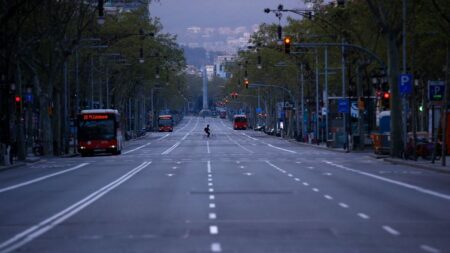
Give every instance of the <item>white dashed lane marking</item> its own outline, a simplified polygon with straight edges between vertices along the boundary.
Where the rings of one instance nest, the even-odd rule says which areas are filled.
[[[211,251],[214,252],[220,252],[222,251],[220,243],[212,243],[211,246]]]
[[[421,245],[420,248],[425,251],[427,252],[434,253],[439,253],[442,251],[438,249],[427,245]]]
[[[346,204],[341,202],[341,203],[338,204],[343,208],[348,208],[350,207]]]
[[[384,230],[392,235],[396,236],[400,235],[400,232],[396,230],[389,226],[385,225],[381,227],[384,229]]]
[[[358,216],[364,219],[370,219],[370,216],[367,215],[363,213],[358,213]]]
[[[209,228],[210,232],[210,234],[213,234],[214,235],[219,233],[218,228],[217,226],[213,225],[212,224]]]
[[[217,215],[214,213],[209,213],[209,219],[213,220],[217,218]]]

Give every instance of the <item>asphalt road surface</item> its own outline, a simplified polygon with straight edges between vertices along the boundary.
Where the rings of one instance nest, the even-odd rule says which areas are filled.
[[[100,155],[92,157],[47,158],[28,166],[0,172],[0,252],[258,252],[375,252],[450,252],[450,175],[389,164],[362,154],[347,154],[312,148],[250,130],[242,131],[232,130],[230,122],[223,119],[187,117],[175,129],[174,133],[152,133],[141,139],[129,142],[120,156]],[[205,125],[210,123],[212,136],[207,139],[203,132]]]

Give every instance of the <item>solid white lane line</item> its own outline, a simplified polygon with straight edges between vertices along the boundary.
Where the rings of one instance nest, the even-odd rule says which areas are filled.
[[[209,159],[207,162],[207,170],[208,174],[211,174],[212,172],[211,166],[211,162]]]
[[[349,206],[347,204],[340,202],[339,205],[343,208],[348,208]]]
[[[166,155],[168,154],[181,144],[181,142],[179,141],[177,142],[172,146],[168,149],[161,153],[161,155]]]
[[[194,118],[190,118],[188,122],[182,127],[178,129],[175,129],[176,132],[178,132],[182,130],[187,127],[192,120]]]
[[[364,219],[369,219],[371,218],[367,215],[363,213],[358,213],[358,216]]]
[[[279,171],[283,173],[286,173],[286,171],[278,167],[267,160],[265,162],[272,167]]]
[[[259,140],[255,138],[248,135],[244,133],[242,133],[243,135],[253,140],[257,141]]]
[[[6,192],[12,190],[28,185],[53,177],[59,175],[70,172],[71,171],[76,170],[85,166],[89,164],[90,163],[83,163],[74,167],[61,171],[44,176],[31,180],[14,185],[0,189],[0,193]]]
[[[0,244],[0,252],[4,253],[13,251],[30,242],[63,222],[79,212],[122,184],[141,171],[148,166],[152,162],[144,162],[114,181],[105,186],[69,207],[37,224],[14,236],[8,240]]]
[[[324,195],[325,198],[331,200],[334,198],[328,195]]]
[[[439,253],[442,251],[438,249],[427,245],[421,245],[420,248],[425,251],[427,252],[434,253]]]
[[[217,218],[216,214],[214,213],[209,213],[209,219],[213,220]]]
[[[123,154],[127,154],[143,148],[151,144],[152,144],[152,142],[148,142],[150,143],[145,144],[131,150],[124,152],[123,153]],[[155,140],[158,141],[159,141],[169,136],[169,134],[167,134],[163,136]]]
[[[400,186],[410,189],[415,190],[419,192],[437,197],[450,201],[450,195],[445,194],[434,191],[414,185],[398,181],[380,176],[350,168],[324,160],[324,162],[335,167],[336,167],[362,175],[380,180],[386,182]]]
[[[207,153],[210,154],[211,153],[210,150],[209,141],[207,141]]]
[[[269,147],[280,150],[291,153],[297,153],[297,152],[290,150],[278,147],[271,144],[267,144]]]
[[[215,234],[213,235],[218,234],[218,227],[214,225],[212,225],[209,227],[210,233],[211,234]]]
[[[209,208],[215,208],[216,207],[215,203],[210,203],[209,206]]]
[[[221,246],[221,244],[219,243],[212,243],[211,246],[211,251],[214,252],[220,252],[222,251]]]
[[[228,139],[232,142],[239,146],[241,148],[245,150],[250,153],[254,153],[253,151],[243,146],[236,141],[231,139],[231,137],[227,135]]]
[[[187,137],[194,131],[198,124],[199,120],[198,118],[196,122],[196,123],[192,129],[183,136],[181,140],[176,143],[171,147],[163,152],[163,153],[160,154],[162,155],[166,155],[173,151],[176,148],[182,143],[180,142],[186,140]]]
[[[382,226],[383,229],[392,235],[396,236],[400,235],[400,232],[399,232],[391,227],[389,226],[386,225]]]

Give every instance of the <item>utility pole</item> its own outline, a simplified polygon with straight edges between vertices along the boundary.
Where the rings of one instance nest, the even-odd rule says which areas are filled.
[[[402,0],[402,52],[403,75],[407,73],[407,60],[406,53],[407,55],[406,48],[406,26],[407,4],[407,0]],[[407,94],[403,94],[402,97],[403,112],[402,113],[402,122],[403,130],[402,128],[403,138],[403,150],[405,154],[406,152],[408,135],[407,137],[407,117],[406,112],[408,108],[407,101]]]
[[[324,116],[323,114],[323,119],[325,119],[325,141],[327,144],[328,138],[329,129],[328,120],[329,109],[328,100],[328,47],[325,47],[324,56],[325,71],[324,80],[324,96],[323,96],[325,111],[326,109]]]
[[[316,96],[316,110],[315,129],[315,138],[316,144],[319,144],[319,68],[318,51],[316,47],[315,52],[315,56],[316,74],[315,82]]]
[[[300,107],[301,112],[300,114],[301,130],[301,140],[304,141],[305,133],[306,132],[304,120],[304,111],[305,113],[304,106],[304,66],[303,62],[300,62],[300,71],[299,75],[300,87],[300,100],[301,98]]]
[[[446,166],[447,145],[448,139],[447,141],[448,123],[448,109],[450,89],[449,81],[450,59],[450,55],[449,50],[450,42],[448,39],[447,42],[446,58],[445,79],[445,91],[443,103],[443,129],[442,148],[442,152],[441,156],[442,158],[441,162],[442,166]]]
[[[346,69],[345,62],[345,50],[344,41],[342,38],[341,44],[342,42],[341,55],[341,60],[342,68],[341,66],[342,74],[342,99],[346,99],[346,77],[345,73]],[[345,142],[345,148],[348,153],[350,150],[349,146],[349,142],[347,128],[347,113],[345,112],[343,112],[343,126]],[[348,106],[350,106],[349,103]]]

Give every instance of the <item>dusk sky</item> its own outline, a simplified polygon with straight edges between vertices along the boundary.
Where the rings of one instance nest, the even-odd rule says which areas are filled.
[[[267,14],[262,11],[266,8],[276,9],[279,4],[283,4],[286,9],[291,8],[305,8],[302,0],[163,0],[151,4],[150,10],[153,17],[160,17],[164,28],[164,32],[166,32],[178,35],[178,43],[194,47],[204,47],[209,50],[220,51],[231,51],[236,48],[243,47],[248,40],[248,36],[262,23],[277,23],[278,20],[273,13]],[[287,14],[282,17],[282,22],[285,23]]]

